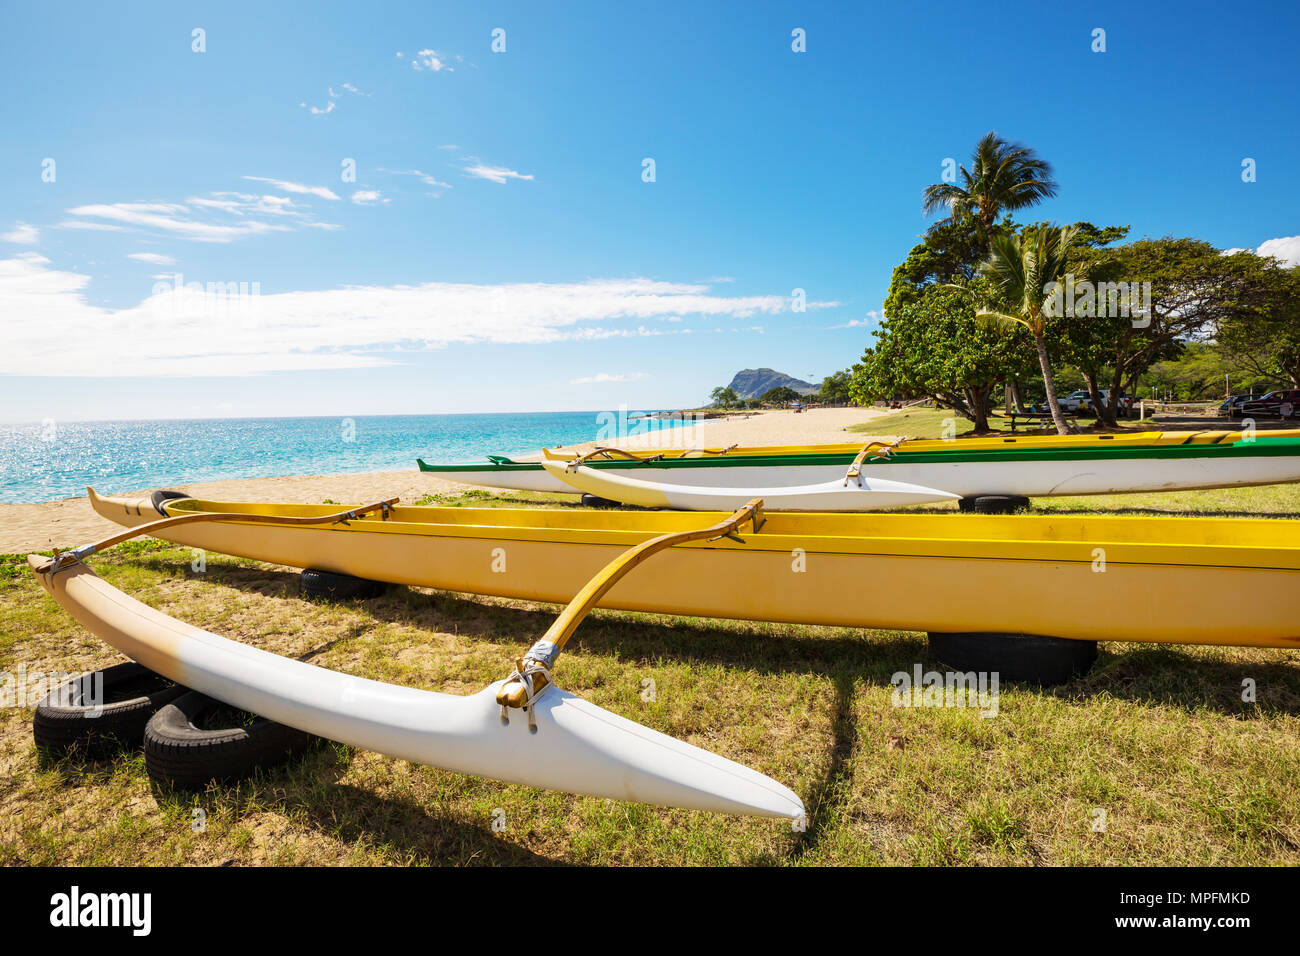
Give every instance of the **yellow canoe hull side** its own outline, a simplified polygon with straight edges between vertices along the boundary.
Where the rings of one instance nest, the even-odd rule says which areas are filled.
[[[617,584],[601,602],[601,607],[678,615],[921,631],[1026,633],[1080,639],[1300,648],[1300,522],[1259,519],[810,514],[772,513],[759,533],[741,533],[744,543],[725,540],[686,545],[658,555]],[[309,567],[402,584],[554,603],[567,602],[601,567],[623,550],[655,534],[713,523],[717,514],[503,509],[398,508],[387,522],[370,517],[344,526],[308,527],[211,522],[182,525],[165,536],[178,544],[299,568]],[[168,503],[168,512],[235,511],[299,515],[337,512],[338,507],[206,502],[187,499]],[[130,527],[158,517],[148,503],[92,496],[97,512]]]

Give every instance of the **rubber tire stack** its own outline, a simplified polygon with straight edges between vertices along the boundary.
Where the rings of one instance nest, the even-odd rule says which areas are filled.
[[[285,763],[309,749],[318,738],[308,733],[259,717],[246,726],[201,730],[198,724],[215,709],[224,706],[219,700],[197,692],[189,692],[160,709],[149,721],[144,732],[145,768],[154,783],[182,790],[202,790],[210,781],[229,782],[249,777],[259,768],[269,768]]]
[[[334,572],[330,572],[316,569],[304,569],[300,576],[300,593],[302,597],[332,601],[375,598],[383,595],[387,587],[386,583]]]
[[[138,747],[143,739],[147,722],[158,710],[183,694],[187,689],[134,662],[125,662],[63,684],[37,703],[33,720],[33,735],[37,745],[59,753],[74,751],[93,757],[103,756],[124,748]],[[100,707],[84,704],[85,692],[94,690],[94,678],[101,673],[104,699]]]
[[[1085,674],[1097,658],[1097,642],[1033,635],[997,633],[929,633],[929,645],[932,653],[945,665],[962,672],[998,672],[1000,681],[1022,681],[1048,686],[1066,683]]]

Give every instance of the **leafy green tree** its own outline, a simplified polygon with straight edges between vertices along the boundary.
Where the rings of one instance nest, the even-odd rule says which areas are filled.
[[[711,400],[714,405],[719,407],[726,408],[740,401],[739,397],[735,391],[729,386],[720,386],[713,389],[710,395]]]
[[[1056,195],[1057,185],[1053,179],[1051,166],[1032,149],[1003,139],[992,130],[981,138],[974,151],[969,171],[964,164],[958,169],[958,182],[931,184],[923,192],[923,208],[926,216],[947,212],[946,222],[956,221],[969,214],[974,216],[982,243],[991,240],[996,222],[1001,214],[1030,206]]]
[[[1292,386],[1300,386],[1300,267],[1284,268],[1277,264],[1261,270],[1259,278],[1263,287],[1253,308],[1241,309],[1219,322],[1216,339],[1226,354],[1235,364],[1264,380],[1287,381]]]
[[[829,404],[848,404],[851,400],[850,388],[851,382],[851,370],[842,370],[825,377],[822,382],[817,396],[819,401]]]
[[[974,216],[968,213],[961,217],[936,224],[909,253],[906,259],[894,269],[884,307],[885,316],[895,316],[900,308],[916,300],[922,289],[931,284],[964,283],[976,278],[978,265],[988,254],[987,244],[981,236]],[[1000,228],[1015,228],[1009,218],[1000,223]]]
[[[1104,354],[1112,416],[1118,396],[1135,394],[1138,379],[1157,362],[1178,358],[1186,344],[1225,335],[1245,351],[1234,353],[1239,363],[1259,329],[1254,324],[1265,313],[1275,311],[1285,290],[1271,285],[1271,276],[1276,270],[1275,263],[1245,251],[1227,255],[1205,240],[1166,237],[1136,241],[1105,250],[1107,275],[1135,287],[1149,283],[1150,302],[1147,315],[1104,319],[1081,319],[1076,335],[1086,331],[1095,336],[1092,347]]]
[[[793,389],[787,386],[776,386],[762,394],[761,399],[764,403],[783,404],[799,400],[801,398],[800,394]]]
[[[990,242],[990,256],[980,267],[980,272],[989,282],[990,286],[1009,307],[988,303],[976,314],[980,320],[1007,325],[1018,324],[1026,328],[1033,337],[1042,375],[1048,407],[1059,435],[1070,433],[1057,399],[1052,366],[1047,343],[1048,324],[1052,317],[1049,302],[1052,287],[1065,281],[1070,265],[1070,247],[1079,231],[1074,227],[1039,226],[1027,228],[1019,234],[996,234]]]
[[[951,408],[972,422],[976,433],[988,431],[987,415],[990,396],[997,385],[1032,368],[1032,352],[1029,337],[1023,330],[999,327],[977,321],[971,292],[944,285],[929,285],[920,290],[914,299],[883,319],[873,347],[867,349],[861,361],[853,367],[850,391],[854,401],[866,405],[879,399],[899,397],[928,397],[939,406]],[[984,292],[981,279],[974,286]]]

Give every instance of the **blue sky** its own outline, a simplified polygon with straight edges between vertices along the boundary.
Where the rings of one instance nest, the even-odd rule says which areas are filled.
[[[7,5],[0,15],[0,79],[6,88],[0,156],[0,420],[587,409],[692,405],[742,367],[767,366],[815,379],[853,363],[867,342],[892,271],[925,228],[919,193],[990,128],[1034,147],[1055,166],[1061,193],[1031,217],[1133,225],[1133,235],[1194,235],[1226,248],[1260,248],[1300,258],[1300,196],[1294,188],[1300,143],[1295,117],[1300,9],[1296,4],[981,4],[978,18],[941,4],[281,4]],[[249,296],[232,300],[170,290],[178,273],[185,283],[248,283]],[[791,51],[793,29],[806,30],[806,53]],[[1244,158],[1256,160],[1256,182],[1241,181]],[[1092,52],[1094,28],[1105,29],[1106,52]],[[490,49],[496,28],[504,29],[505,53]],[[654,159],[655,182],[643,182],[643,159]],[[805,290],[806,311],[792,309],[794,289]]]

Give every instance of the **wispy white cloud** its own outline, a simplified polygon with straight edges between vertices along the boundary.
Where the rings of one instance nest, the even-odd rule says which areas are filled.
[[[510,179],[529,181],[534,180],[534,174],[523,174],[508,168],[487,165],[477,161],[470,165],[465,167],[463,171],[468,176],[486,180],[500,184],[504,184]]]
[[[449,189],[454,188],[451,184],[440,181],[432,175],[425,173],[418,169],[404,170],[392,170],[382,168],[378,171],[394,175],[412,176],[418,178],[425,184],[432,187]]]
[[[218,191],[207,195],[190,197],[183,202],[127,202],[90,204],[69,209],[68,213],[75,218],[60,223],[59,228],[108,231],[136,231],[173,236],[198,241],[221,243],[303,227],[333,229],[337,225],[317,222],[308,206],[300,205],[287,196],[254,194],[234,191]],[[257,177],[244,177],[282,187],[289,191],[335,199],[339,198],[325,187],[316,187]]]
[[[146,263],[156,265],[174,265],[176,260],[173,257],[158,253],[145,252],[129,253],[126,258]]]
[[[337,106],[337,102],[344,94],[337,91],[332,86],[327,88],[329,100],[324,107],[313,106],[305,102],[300,102],[300,107],[306,109],[313,115],[327,115],[333,112]],[[371,94],[360,91],[356,86],[349,82],[341,83],[341,89],[346,92],[365,97],[371,96]]]
[[[21,221],[15,223],[14,229],[9,232],[0,235],[0,240],[9,243],[27,245],[35,244],[39,239],[39,230],[34,226]]]
[[[246,175],[241,178],[249,181],[262,182],[270,184],[281,190],[292,193],[310,195],[329,200],[337,200],[341,198],[326,186],[313,186],[272,178]]]
[[[570,384],[576,385],[589,384],[622,383],[644,380],[651,377],[646,373],[640,372],[614,374],[601,372],[592,376],[588,376],[571,379]]]
[[[696,316],[729,324],[749,316],[788,313],[791,300],[781,295],[717,296],[706,285],[641,279],[588,280],[584,282],[483,285],[447,283],[389,286],[362,286],[256,295],[214,294],[188,286],[193,281],[259,280],[259,276],[187,276],[183,289],[163,281],[135,306],[114,309],[92,304],[85,298],[91,276],[52,267],[48,259],[32,252],[0,261],[0,333],[8,347],[0,352],[0,374],[43,376],[238,376],[279,371],[371,367],[400,363],[404,353],[458,344],[495,343],[531,344],[672,333],[662,325],[647,327],[642,323],[671,315]],[[239,335],[213,335],[214,329],[239,328]]]
[[[218,210],[238,216],[259,216],[263,215],[297,217],[306,215],[305,209],[296,205],[293,200],[287,197],[270,195],[256,195],[240,192],[220,191],[211,193],[206,197],[191,197],[186,200],[186,205],[207,209]]]
[[[380,191],[371,189],[362,189],[354,192],[350,197],[352,203],[360,205],[372,205],[378,203],[387,203],[391,201],[383,197]]]
[[[446,55],[433,49],[423,49],[414,54],[410,62],[415,70],[438,72],[444,71],[451,72],[455,69],[448,63]],[[399,57],[403,56],[399,53]]]
[[[67,210],[71,215],[93,220],[106,220],[112,224],[171,234],[198,241],[225,243],[238,239],[280,231],[286,231],[291,227],[261,221],[243,220],[232,223],[214,223],[188,217],[186,207],[174,204],[116,203],[80,206]]]
[[[88,221],[66,220],[57,224],[57,228],[64,229],[71,229],[89,231],[100,231],[123,232],[128,231],[127,227],[113,224]]]
[[[868,312],[866,318],[852,319],[845,323],[834,325],[827,328],[831,329],[840,329],[866,327],[872,326],[878,324],[883,315],[878,311],[873,310]]]

